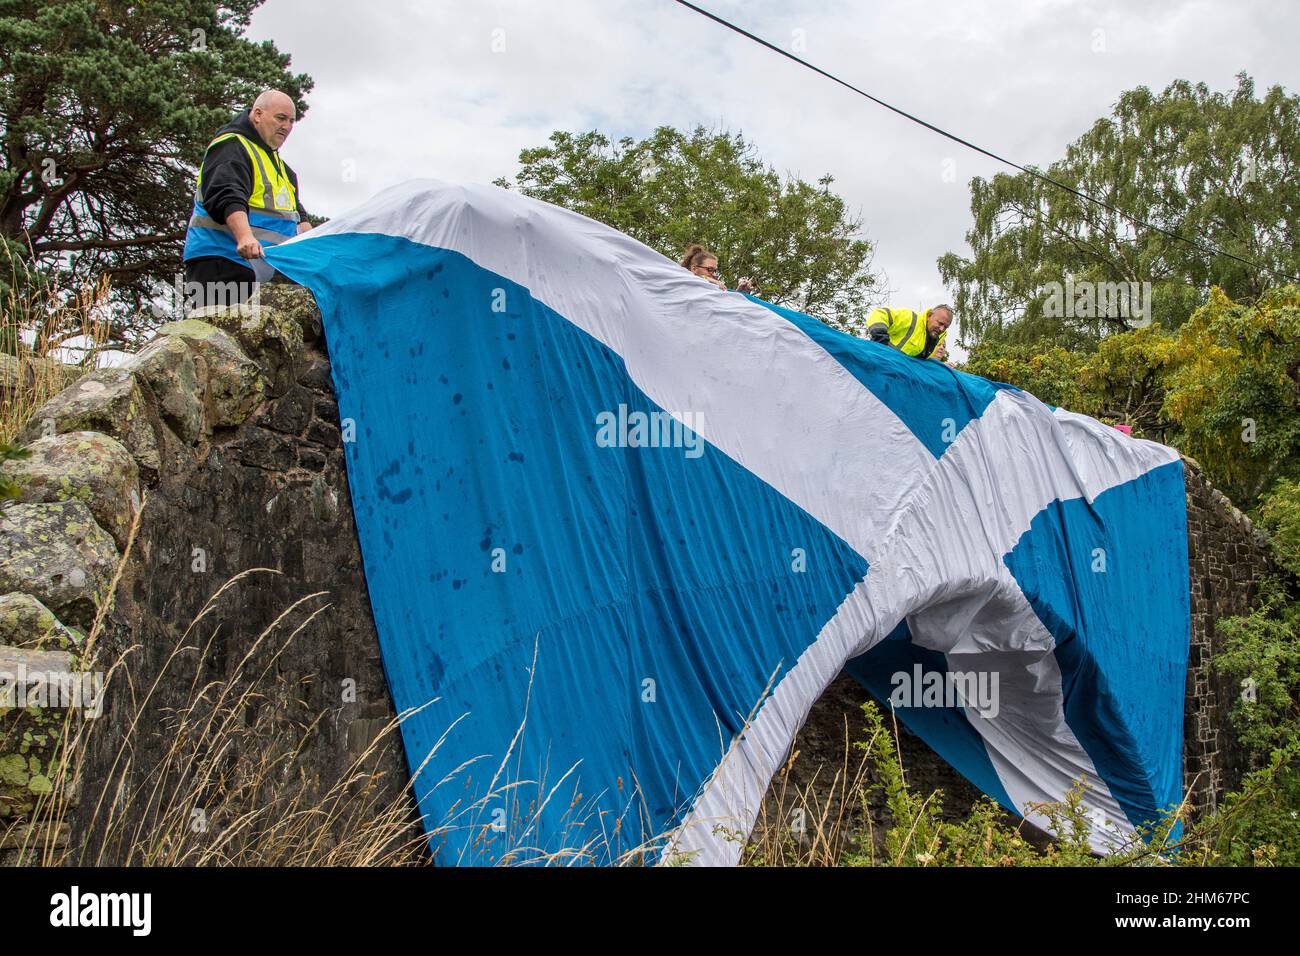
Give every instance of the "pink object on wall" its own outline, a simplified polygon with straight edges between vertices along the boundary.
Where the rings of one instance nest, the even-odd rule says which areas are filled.
[[[1117,424],[1113,427],[1128,435],[1132,435],[1132,426],[1123,424]]]

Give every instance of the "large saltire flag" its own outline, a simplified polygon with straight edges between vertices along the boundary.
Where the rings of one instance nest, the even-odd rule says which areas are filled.
[[[421,812],[438,863],[737,861],[768,786],[814,701],[846,667],[964,775],[1008,808],[1048,826],[1036,803],[1060,800],[1082,780],[1094,847],[1106,850],[1180,803],[1183,705],[1189,631],[1184,474],[1177,454],[998,384],[837,332],[808,316],[715,287],[629,237],[583,216],[494,187],[419,180],[392,187],[357,209],[267,253],[273,266],[313,290],[322,311],[345,432],[348,475],[375,623]]]

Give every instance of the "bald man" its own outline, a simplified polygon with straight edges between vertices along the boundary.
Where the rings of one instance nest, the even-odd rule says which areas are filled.
[[[296,109],[292,99],[281,91],[269,90],[259,94],[252,107],[236,115],[210,142],[201,165],[184,251],[188,305],[195,307],[210,304],[231,304],[247,300],[256,282],[267,281],[275,273],[263,258],[263,250],[311,227],[299,197],[297,174],[282,161],[278,152],[296,123]]]

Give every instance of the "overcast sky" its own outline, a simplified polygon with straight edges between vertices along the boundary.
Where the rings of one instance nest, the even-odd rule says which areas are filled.
[[[254,15],[250,36],[273,41],[316,81],[308,112],[281,152],[299,174],[305,204],[312,212],[335,216],[395,182],[422,176],[484,182],[515,172],[520,148],[542,144],[555,128],[642,137],[659,125],[705,126],[743,132],[774,167],[812,181],[829,172],[877,249],[875,266],[887,275],[895,304],[925,306],[948,298],[935,264],[945,251],[968,253],[969,179],[998,172],[1000,167],[667,0],[475,0],[471,3],[436,0],[270,0]],[[1122,91],[1141,85],[1160,91],[1175,77],[1205,82],[1218,91],[1233,88],[1237,71],[1248,70],[1260,91],[1274,84],[1300,91],[1300,5],[1290,3],[1139,0],[1117,3],[1060,0],[905,2],[901,0],[699,0],[701,5],[786,48],[903,109],[1021,163],[1046,165],[1110,108]]]

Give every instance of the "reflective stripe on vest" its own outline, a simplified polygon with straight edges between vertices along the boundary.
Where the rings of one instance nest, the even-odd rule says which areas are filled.
[[[231,229],[211,218],[201,203],[195,202],[186,233],[183,257],[186,261],[203,257],[220,256],[246,266],[250,264],[237,252],[237,242]],[[297,223],[290,219],[268,216],[261,211],[250,208],[248,215],[250,230],[254,238],[264,245],[276,245],[296,235]]]
[[[898,348],[907,354],[911,355],[915,355],[924,349],[924,336],[922,336],[920,347],[913,351],[911,349],[914,331],[915,331],[920,317],[918,313],[910,309],[911,313],[911,320],[906,332],[903,334],[898,343]]]
[[[275,245],[293,236],[289,233],[259,226],[254,224],[250,217],[250,230],[253,236],[260,242]],[[225,225],[209,217],[200,206],[192,215],[190,222],[191,226],[208,229],[226,229]]]

